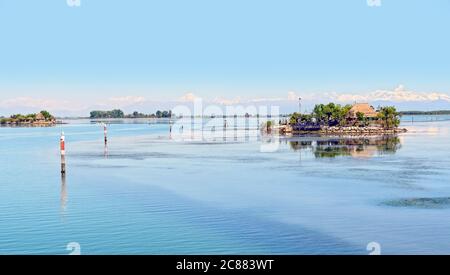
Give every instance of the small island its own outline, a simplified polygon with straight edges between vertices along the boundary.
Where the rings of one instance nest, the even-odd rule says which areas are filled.
[[[333,103],[325,104],[320,104],[316,105],[311,114],[304,114],[294,113],[290,116],[289,121],[281,124],[278,129],[281,134],[305,134],[314,133],[328,135],[375,135],[405,133],[407,129],[399,128],[401,115],[394,106],[380,107],[376,110],[374,107],[367,103],[356,103],[352,105],[347,105],[343,106]]]
[[[44,110],[40,112],[33,114],[29,114],[25,115],[19,114],[12,115],[8,118],[0,117],[0,126],[23,127],[27,127],[25,126],[34,127],[47,127],[56,125],[56,118],[47,111]]]

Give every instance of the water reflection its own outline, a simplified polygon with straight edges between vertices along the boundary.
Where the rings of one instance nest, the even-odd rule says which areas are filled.
[[[61,186],[60,201],[61,213],[63,217],[67,209],[66,208],[68,199],[66,181],[66,176],[65,174],[61,174]]]
[[[316,158],[333,158],[341,156],[345,156],[357,158],[370,158],[377,155],[390,154],[395,154],[401,147],[400,139],[396,136],[381,136],[377,137],[369,137],[347,138],[326,138],[322,137],[310,138],[303,140],[293,140],[289,141],[290,148],[295,151],[300,151],[307,150],[311,151]]]
[[[109,154],[108,147],[107,143],[105,141],[104,150],[104,158],[107,159]]]

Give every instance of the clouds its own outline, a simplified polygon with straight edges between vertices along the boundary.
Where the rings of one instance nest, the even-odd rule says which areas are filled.
[[[380,7],[382,3],[381,4],[381,0],[367,0],[367,5],[370,7]]]
[[[233,98],[217,97],[210,101],[207,99],[204,101],[208,101],[214,104],[223,105],[236,105],[243,104],[245,105],[257,103],[263,103],[289,101],[298,101],[299,95],[292,91],[289,91],[286,97],[248,97],[246,98],[238,96]]]
[[[60,115],[65,115],[76,116],[87,112],[86,105],[77,101],[70,100],[66,100],[43,98],[25,96],[23,97],[19,97],[11,98],[0,100],[0,115],[7,116],[16,113],[34,113],[38,112],[42,110],[47,110],[55,114]]]
[[[371,93],[365,94],[333,94],[330,98],[340,102],[377,102],[384,101],[397,103],[404,102],[422,102],[427,103],[435,101],[445,101],[450,103],[450,96],[447,94],[435,92],[419,92],[407,90],[404,85],[400,85],[392,90],[377,90]]]
[[[187,93],[181,97],[180,96],[179,101],[184,102],[193,102],[197,99],[199,99],[199,97],[195,96],[193,93],[189,92]]]
[[[241,97],[237,97],[230,99],[229,99],[222,97],[217,97],[212,100],[212,103],[222,105],[235,105],[243,103]]]
[[[34,108],[32,107],[50,106],[54,106],[58,103],[57,102],[53,100],[37,99],[29,97],[16,97],[18,98],[13,98],[0,101],[0,106],[5,108],[8,107],[15,107],[19,106],[28,107]]]
[[[0,101],[0,108],[4,109],[23,108],[35,109],[44,110],[42,109],[51,110],[57,110],[66,109],[71,110],[76,109],[76,105],[72,102],[65,100],[60,100],[48,99],[28,97],[18,97],[14,98],[6,99]]]
[[[148,101],[145,97],[141,96],[126,96],[122,97],[113,97],[108,99],[109,103],[118,105],[119,106],[127,106],[139,104],[142,104]]]
[[[368,93],[339,93],[335,92],[311,93],[306,93],[290,91],[286,92],[285,96],[263,97],[239,97],[230,98],[224,97],[204,98],[202,103],[223,106],[239,105],[274,106],[280,106],[284,112],[296,111],[298,107],[297,103],[300,96],[302,99],[302,106],[305,108],[310,108],[318,103],[337,102],[343,104],[350,104],[356,102],[365,102],[377,105],[394,105],[404,110],[411,109],[417,110],[422,109],[430,110],[435,109],[450,109],[450,95],[445,93],[433,92],[420,92],[407,89],[404,85],[400,85],[390,90],[379,89]],[[122,109],[127,112],[135,111],[148,112],[152,112],[158,109],[163,109],[167,110],[184,103],[191,103],[201,98],[190,91],[180,97],[176,98],[161,100],[152,100],[151,97],[142,95],[129,95],[106,98],[107,99],[97,99],[93,101],[81,100],[77,101],[24,96],[0,100],[0,113],[3,115],[9,115],[13,113],[26,112],[36,112],[45,109],[55,113],[57,115],[87,115],[90,110],[96,109],[100,109],[104,110],[116,108]]]
[[[287,99],[290,101],[296,101],[298,100],[300,96],[295,93],[296,92],[290,91],[289,90]]]
[[[67,5],[70,7],[80,7],[81,5],[81,0],[66,0]]]

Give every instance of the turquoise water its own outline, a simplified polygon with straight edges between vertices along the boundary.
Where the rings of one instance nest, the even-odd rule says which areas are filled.
[[[379,242],[382,254],[450,254],[450,124],[449,117],[441,116],[436,120],[418,117],[413,121],[404,116],[402,125],[410,131],[397,137],[374,138],[302,137],[292,138],[260,137],[256,121],[239,124],[235,129],[231,118],[227,132],[221,132],[222,122],[202,127],[197,122],[192,133],[188,126],[182,130],[176,125],[169,137],[169,122],[140,120],[133,123],[114,123],[109,125],[109,141],[107,151],[104,146],[102,127],[85,120],[71,121],[63,126],[67,143],[67,175],[63,178],[60,173],[59,138],[61,128],[0,128],[0,254],[68,254],[66,247],[69,242],[79,242],[82,254],[368,254],[366,247],[369,242]]]

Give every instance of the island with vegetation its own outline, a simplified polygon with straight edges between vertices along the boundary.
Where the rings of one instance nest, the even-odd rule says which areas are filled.
[[[98,110],[92,111],[90,113],[90,118],[93,119],[112,119],[133,118],[168,118],[172,117],[172,112],[170,111],[161,111],[159,110],[155,113],[149,114],[145,114],[135,111],[131,114],[125,114],[122,110],[118,109],[113,109],[115,110],[105,111]]]
[[[342,106],[333,102],[328,104],[320,104],[316,105],[311,114],[305,114],[293,113],[284,125],[280,125],[279,130],[282,134],[302,134],[313,133],[337,135],[369,135],[402,133],[408,130],[399,128],[401,115],[394,106],[380,107],[377,109],[367,103],[360,103]]]
[[[53,126],[57,123],[55,117],[47,111],[44,110],[38,113],[24,115],[20,114],[16,114],[12,115],[8,118],[3,118],[5,117],[0,118],[0,122],[1,126],[19,126],[42,127]]]

